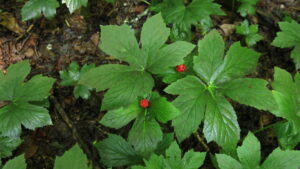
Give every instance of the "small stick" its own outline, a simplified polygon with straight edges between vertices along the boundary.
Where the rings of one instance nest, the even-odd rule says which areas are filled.
[[[198,132],[195,132],[194,135],[197,139],[199,142],[200,143],[202,144],[206,151],[207,152],[211,152],[209,147],[208,146],[199,134]]]
[[[100,169],[102,168],[99,162],[96,162],[98,161],[94,159],[93,154],[90,150],[88,146],[81,138],[81,137],[76,128],[73,124],[64,110],[60,104],[54,96],[50,96],[50,98],[53,102],[56,109],[62,118],[66,123],[71,130],[74,138],[78,143],[83,150],[87,155],[89,159],[93,160],[93,164],[95,169]]]

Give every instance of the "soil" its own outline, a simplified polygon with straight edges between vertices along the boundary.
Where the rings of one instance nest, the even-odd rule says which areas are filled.
[[[124,23],[130,24],[139,34],[142,24],[151,13],[143,14],[149,6],[141,1],[127,0],[119,0],[114,4],[107,3],[103,0],[89,0],[89,6],[69,15],[68,9],[63,6],[58,9],[56,17],[51,20],[43,18],[22,23],[20,14],[23,3],[18,3],[14,0],[0,0],[0,8],[7,13],[0,15],[0,24],[3,18],[10,19],[10,26],[0,26],[0,70],[4,71],[11,64],[24,59],[29,59],[32,67],[30,77],[38,73],[59,79],[59,71],[65,69],[71,61],[77,61],[80,65],[93,63],[97,65],[118,62],[98,49],[99,37],[99,25],[115,24],[120,25]],[[13,152],[13,156],[24,153],[29,169],[52,169],[56,155],[60,156],[77,142],[92,162],[95,168],[105,168],[100,162],[100,157],[97,151],[93,146],[93,142],[101,140],[107,137],[107,133],[116,133],[126,137],[130,126],[118,130],[114,130],[101,126],[98,122],[105,112],[100,112],[100,105],[104,93],[93,92],[90,100],[74,99],[72,87],[61,87],[58,80],[53,88],[50,100],[49,112],[53,121],[53,125],[40,128],[34,131],[23,129],[22,135],[23,143]],[[299,22],[300,18],[300,2],[289,0],[265,0],[257,3],[257,15],[247,18],[253,23],[259,24],[259,32],[265,38],[256,45],[255,50],[262,54],[256,72],[249,76],[261,78],[272,81],[274,66],[282,67],[292,73],[297,72],[290,57],[290,49],[281,49],[273,47],[270,44],[279,30],[277,23],[287,14]],[[250,131],[256,131],[268,125],[280,120],[269,113],[246,106],[232,102],[237,113],[242,139]],[[235,12],[237,5],[227,0],[218,0],[223,6],[226,16],[213,16],[215,27],[225,37],[227,47],[234,41],[242,40],[242,37],[232,33],[230,25],[240,23],[243,19]],[[272,133],[270,128],[256,134],[262,145],[262,155],[264,159],[278,144],[276,137]],[[206,147],[199,143],[196,137],[192,136],[180,144],[182,150],[194,149],[198,151],[207,151]],[[209,143],[208,147],[211,153],[217,153],[221,149],[214,143]],[[193,42],[195,43],[202,37],[198,29],[193,28],[194,33]],[[201,168],[206,169],[213,168],[210,158],[206,158],[205,165]],[[165,131],[172,131],[169,125],[163,127]],[[164,85],[160,84],[158,89],[163,89]],[[3,160],[4,163],[12,157]]]

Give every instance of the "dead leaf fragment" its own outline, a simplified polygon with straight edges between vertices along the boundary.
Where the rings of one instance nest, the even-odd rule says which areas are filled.
[[[1,25],[5,27],[11,31],[12,31],[20,35],[23,35],[25,32],[19,25],[15,17],[10,13],[6,12],[2,12],[1,14],[0,12],[0,25]]]
[[[235,25],[233,24],[222,24],[220,27],[222,30],[224,34],[224,36],[228,37],[229,36],[233,33],[235,29]]]

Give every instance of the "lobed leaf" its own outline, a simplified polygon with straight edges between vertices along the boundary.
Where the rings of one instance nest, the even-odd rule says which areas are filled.
[[[145,157],[149,157],[151,153],[155,150],[159,142],[162,140],[163,136],[161,129],[159,125],[154,118],[148,117],[141,117],[137,118],[128,134],[128,140],[134,147],[137,152],[141,155]]]
[[[142,163],[142,159],[138,156],[137,152],[133,149],[131,145],[128,143],[121,137],[117,135],[109,135],[109,137],[100,142],[95,145],[99,152],[100,152],[101,158],[101,162],[107,166],[110,167],[115,167],[119,166],[128,165],[138,164]]]
[[[32,19],[38,18],[43,14],[46,18],[50,19],[54,17],[56,13],[56,8],[60,7],[59,6],[59,2],[58,4],[57,0],[29,0],[22,8],[21,13],[22,17],[22,21],[26,21]]]
[[[88,160],[86,156],[77,144],[75,144],[71,149],[64,153],[65,154],[61,157],[56,158],[54,166],[54,169],[65,169],[69,168],[76,169],[88,169],[92,168],[87,165]]]
[[[62,0],[62,2],[64,5],[65,3],[68,8],[70,12],[71,13],[72,13],[76,10],[80,8],[82,6],[87,7],[88,0]]]

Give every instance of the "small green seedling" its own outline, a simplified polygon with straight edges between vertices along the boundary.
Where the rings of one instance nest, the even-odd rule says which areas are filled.
[[[256,11],[255,7],[256,3],[260,0],[237,0],[241,3],[238,9],[238,11],[242,17],[246,17],[248,15],[255,15]]]
[[[292,150],[286,150],[284,151],[277,147],[261,164],[261,146],[259,141],[250,131],[244,140],[242,145],[238,147],[236,151],[237,151],[238,159],[236,159],[228,155],[224,154],[217,154],[216,156],[218,164],[220,169],[299,169],[300,161],[300,151]]]
[[[78,84],[79,79],[81,75],[85,73],[91,69],[95,67],[95,64],[85,65],[80,70],[79,65],[75,62],[73,62],[69,65],[68,70],[59,71],[60,77],[62,80],[60,84],[63,86],[74,86],[74,88],[73,93],[76,98],[78,98],[80,97],[84,99],[88,99],[90,97],[92,88],[88,87],[84,85]]]
[[[259,41],[263,39],[263,36],[262,36],[256,33],[258,33],[258,25],[249,25],[248,21],[246,20],[241,23],[241,24],[236,27],[236,32],[241,35],[245,36],[245,41],[248,47],[249,45],[249,47],[253,46]]]

